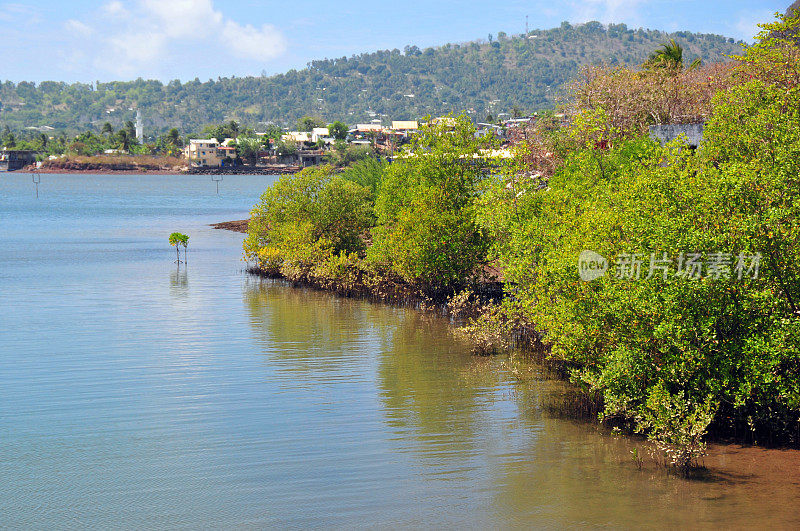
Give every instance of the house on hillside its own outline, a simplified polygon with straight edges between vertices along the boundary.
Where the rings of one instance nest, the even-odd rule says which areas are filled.
[[[672,141],[680,137],[686,142],[691,149],[697,149],[700,145],[703,139],[704,127],[704,123],[697,123],[693,124],[662,124],[649,126],[649,136],[653,139],[659,141],[662,145]]]
[[[330,136],[329,128],[325,127],[323,128],[313,128],[311,135],[311,140],[314,144],[320,140],[326,143],[331,143],[334,141]]]
[[[315,144],[320,140],[324,141],[326,143],[332,143],[333,139],[329,135],[329,128],[313,128],[312,131],[308,132],[295,131],[289,132],[281,136],[281,138],[284,142],[291,141],[300,144],[304,143]]]
[[[282,135],[280,139],[284,142],[294,142],[299,144],[302,143],[311,142],[311,134],[308,132],[304,132],[292,131]]]
[[[362,135],[370,133],[377,133],[381,132],[383,128],[381,124],[372,122],[374,123],[368,123],[356,124],[356,126],[348,131],[350,133],[356,135]]]
[[[419,125],[417,121],[392,121],[391,127],[392,131],[406,139],[412,134],[419,130]]]
[[[476,138],[480,138],[488,136],[493,136],[497,138],[504,138],[504,132],[502,127],[498,125],[490,123],[482,123],[478,122],[476,132],[475,134]]]
[[[226,145],[218,147],[218,153],[221,158],[220,166],[228,166],[233,165],[237,157],[237,149],[235,145]]]

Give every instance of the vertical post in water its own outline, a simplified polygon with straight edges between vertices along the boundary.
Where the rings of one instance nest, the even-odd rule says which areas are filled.
[[[35,173],[33,174],[32,175],[32,180],[35,185],[36,191],[36,196],[37,200],[39,198],[38,189],[38,184],[41,182],[40,175]]]
[[[223,180],[223,177],[221,176],[212,176],[212,182],[213,180],[216,184],[216,190],[217,196],[219,193],[219,182]]]

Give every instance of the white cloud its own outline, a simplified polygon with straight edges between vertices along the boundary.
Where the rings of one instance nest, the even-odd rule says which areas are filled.
[[[257,29],[250,25],[242,26],[229,20],[225,25],[220,39],[232,52],[241,57],[259,60],[268,60],[276,57],[284,51],[286,46],[283,37],[277,29],[269,25],[264,25],[261,29]]]
[[[102,6],[102,11],[107,15],[113,17],[124,17],[129,15],[128,11],[119,0],[114,0]]]
[[[88,36],[94,33],[93,29],[86,24],[77,20],[71,19],[65,22],[64,26],[66,30],[74,34],[81,36]]]
[[[641,5],[646,3],[646,0],[586,0],[578,3],[573,3],[573,8],[575,19],[581,22],[592,20],[597,20],[604,23],[625,21],[636,22],[640,21],[639,8]]]
[[[187,38],[195,36],[204,36],[220,30],[224,23],[224,16],[219,12],[214,10],[212,0],[143,0],[142,4],[145,11],[157,20],[160,26],[169,38]]]
[[[212,0],[112,0],[103,5],[95,19],[69,20],[64,26],[77,40],[75,46],[94,59],[89,62],[95,68],[117,76],[165,76],[161,70],[180,61],[208,61],[209,53],[180,55],[193,47],[201,46],[205,52],[215,52],[221,56],[228,54],[248,61],[267,61],[281,55],[286,49],[286,39],[276,27],[267,24],[257,28],[250,24],[242,25],[227,18],[215,8]],[[219,72],[223,76],[229,72]]]
[[[163,51],[167,43],[163,35],[155,33],[141,32],[143,33],[128,33],[113,38],[109,41],[112,47],[118,56],[126,57],[136,63],[148,63],[156,60]]]

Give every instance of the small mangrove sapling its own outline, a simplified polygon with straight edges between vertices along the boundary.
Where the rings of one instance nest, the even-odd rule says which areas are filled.
[[[176,254],[177,258],[176,263],[181,264],[179,249],[181,244],[184,248],[184,263],[186,263],[186,250],[188,246],[188,242],[189,236],[178,232],[173,232],[169,237],[169,243],[176,248]]]

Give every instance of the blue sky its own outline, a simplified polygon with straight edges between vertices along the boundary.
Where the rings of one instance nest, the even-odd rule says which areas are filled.
[[[756,23],[772,20],[775,11],[784,12],[791,1],[708,0],[704,1],[664,0],[505,1],[497,3],[484,0],[439,1],[401,0],[388,1],[362,0],[331,1],[215,0],[53,0],[0,2],[0,44],[3,54],[0,79],[16,81],[102,81],[147,78],[181,80],[280,73],[292,68],[302,68],[311,60],[414,45],[422,47],[487,38],[501,31],[511,34],[524,32],[526,14],[531,29],[555,27],[565,20],[576,23],[594,20],[627,24],[631,27],[716,33],[750,41],[757,30]]]

